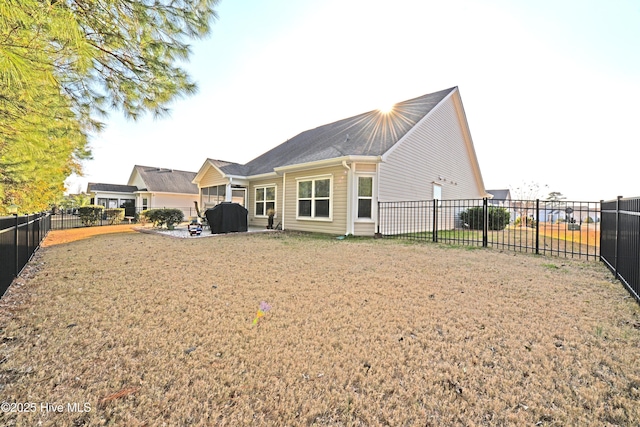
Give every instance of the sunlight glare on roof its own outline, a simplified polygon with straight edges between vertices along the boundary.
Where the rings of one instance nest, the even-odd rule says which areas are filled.
[[[389,103],[387,104],[382,105],[382,107],[378,110],[382,113],[387,114],[393,111],[395,104]]]

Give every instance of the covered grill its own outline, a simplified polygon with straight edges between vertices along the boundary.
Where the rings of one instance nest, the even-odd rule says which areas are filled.
[[[206,210],[205,213],[212,234],[216,234],[234,232],[245,232],[248,230],[247,219],[249,211],[238,203],[223,202],[212,208]]]

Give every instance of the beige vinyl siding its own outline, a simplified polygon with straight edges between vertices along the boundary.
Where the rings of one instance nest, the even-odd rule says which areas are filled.
[[[377,168],[377,164],[373,163],[356,163],[355,166],[355,171],[358,172],[376,172]]]
[[[228,179],[223,178],[221,174],[213,167],[209,167],[207,171],[202,178],[198,184],[199,188],[212,187],[210,186],[224,185],[228,183]]]
[[[354,235],[357,236],[372,236],[376,233],[375,227],[375,223],[371,222],[356,222],[354,225]]]
[[[293,173],[288,171],[286,174],[285,191],[285,201],[284,224],[286,229],[293,230],[324,233],[340,235],[346,233],[347,203],[347,170],[341,166],[322,168]],[[325,175],[331,175],[332,179],[332,197],[331,201],[332,221],[320,220],[300,220],[296,219],[297,206],[297,178],[322,176]]]
[[[202,214],[208,207],[212,207],[212,205],[208,205],[203,201],[202,194],[202,188],[210,187],[214,186],[225,185],[228,183],[228,179],[222,177],[219,171],[213,167],[210,166],[206,172],[198,183],[199,192],[198,197],[200,207]]]
[[[248,187],[248,206],[246,206],[249,212],[248,214],[249,226],[265,228],[268,222],[268,218],[255,217],[255,188],[267,185],[274,184],[276,185],[276,215],[274,218],[274,228],[281,220],[282,216],[283,186],[282,177],[274,177],[263,180],[252,181]]]
[[[480,198],[484,195],[471,159],[476,155],[471,152],[466,143],[462,125],[463,116],[459,116],[456,105],[458,94],[456,93],[439,105],[418,125],[407,136],[386,158],[379,166],[379,197],[381,201],[429,200],[433,198],[433,183],[440,184],[442,188],[442,199]]]

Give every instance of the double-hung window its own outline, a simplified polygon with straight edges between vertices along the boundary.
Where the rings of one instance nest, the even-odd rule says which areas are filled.
[[[263,186],[255,188],[255,216],[268,216],[268,212],[272,209],[275,210],[276,200],[276,187],[272,185],[273,186]]]
[[[372,211],[373,189],[373,177],[369,176],[359,176],[358,179],[358,210],[357,214],[358,218],[365,218],[369,219],[372,218]]]
[[[306,178],[298,180],[298,184],[297,199],[298,203],[297,216],[301,218],[320,219],[329,219],[331,216],[331,177],[319,177],[317,178]]]

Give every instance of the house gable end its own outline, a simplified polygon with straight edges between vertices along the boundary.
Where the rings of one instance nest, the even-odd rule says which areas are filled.
[[[391,149],[382,156],[383,160],[380,166],[379,201],[420,200],[429,200],[441,193],[444,199],[469,198],[479,198],[485,196],[484,186],[466,120],[460,109],[462,105],[457,87],[435,107]]]
[[[445,98],[457,89],[451,88],[397,103],[389,114],[375,110],[314,128],[303,132],[245,164],[247,175],[258,175],[267,173],[279,168],[352,156],[380,156],[396,144],[426,115]]]
[[[198,194],[197,186],[192,183],[196,173],[165,168],[152,167],[135,165],[129,180],[129,184],[138,186],[138,188],[145,188],[151,192],[182,194]]]

